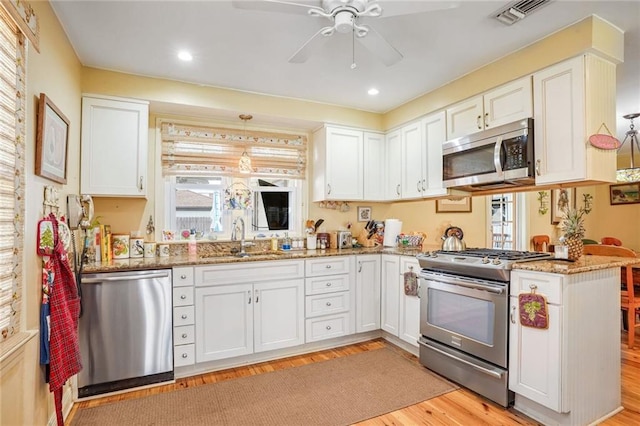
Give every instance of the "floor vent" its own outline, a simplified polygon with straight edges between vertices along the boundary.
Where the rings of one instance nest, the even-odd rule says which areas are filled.
[[[507,25],[511,25],[523,19],[528,15],[544,6],[553,0],[520,0],[511,2],[493,14],[494,17],[501,22]]]

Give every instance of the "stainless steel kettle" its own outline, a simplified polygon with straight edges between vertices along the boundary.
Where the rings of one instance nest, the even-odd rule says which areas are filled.
[[[463,239],[463,233],[461,229],[457,227],[448,227],[443,236],[441,237],[443,241],[442,248],[443,251],[461,251],[466,249],[466,245]]]

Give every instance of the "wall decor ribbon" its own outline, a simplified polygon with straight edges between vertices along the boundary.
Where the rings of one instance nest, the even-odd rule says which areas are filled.
[[[39,20],[30,3],[25,0],[2,0],[1,2],[7,11],[15,21],[21,31],[31,42],[38,53],[40,52],[39,45],[39,37],[40,33]]]

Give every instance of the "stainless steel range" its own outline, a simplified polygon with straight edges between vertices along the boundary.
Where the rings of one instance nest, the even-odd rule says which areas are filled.
[[[428,368],[506,407],[513,403],[513,393],[508,390],[508,306],[510,273],[513,263],[551,258],[551,253],[547,253],[486,249],[468,249],[454,252],[438,251],[417,256],[421,267],[420,280],[421,287],[420,328],[420,362]]]

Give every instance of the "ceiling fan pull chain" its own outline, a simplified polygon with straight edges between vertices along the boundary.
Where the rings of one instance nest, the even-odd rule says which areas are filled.
[[[355,69],[357,66],[356,62],[355,61],[355,29],[356,28],[352,29],[352,60],[351,69]]]

